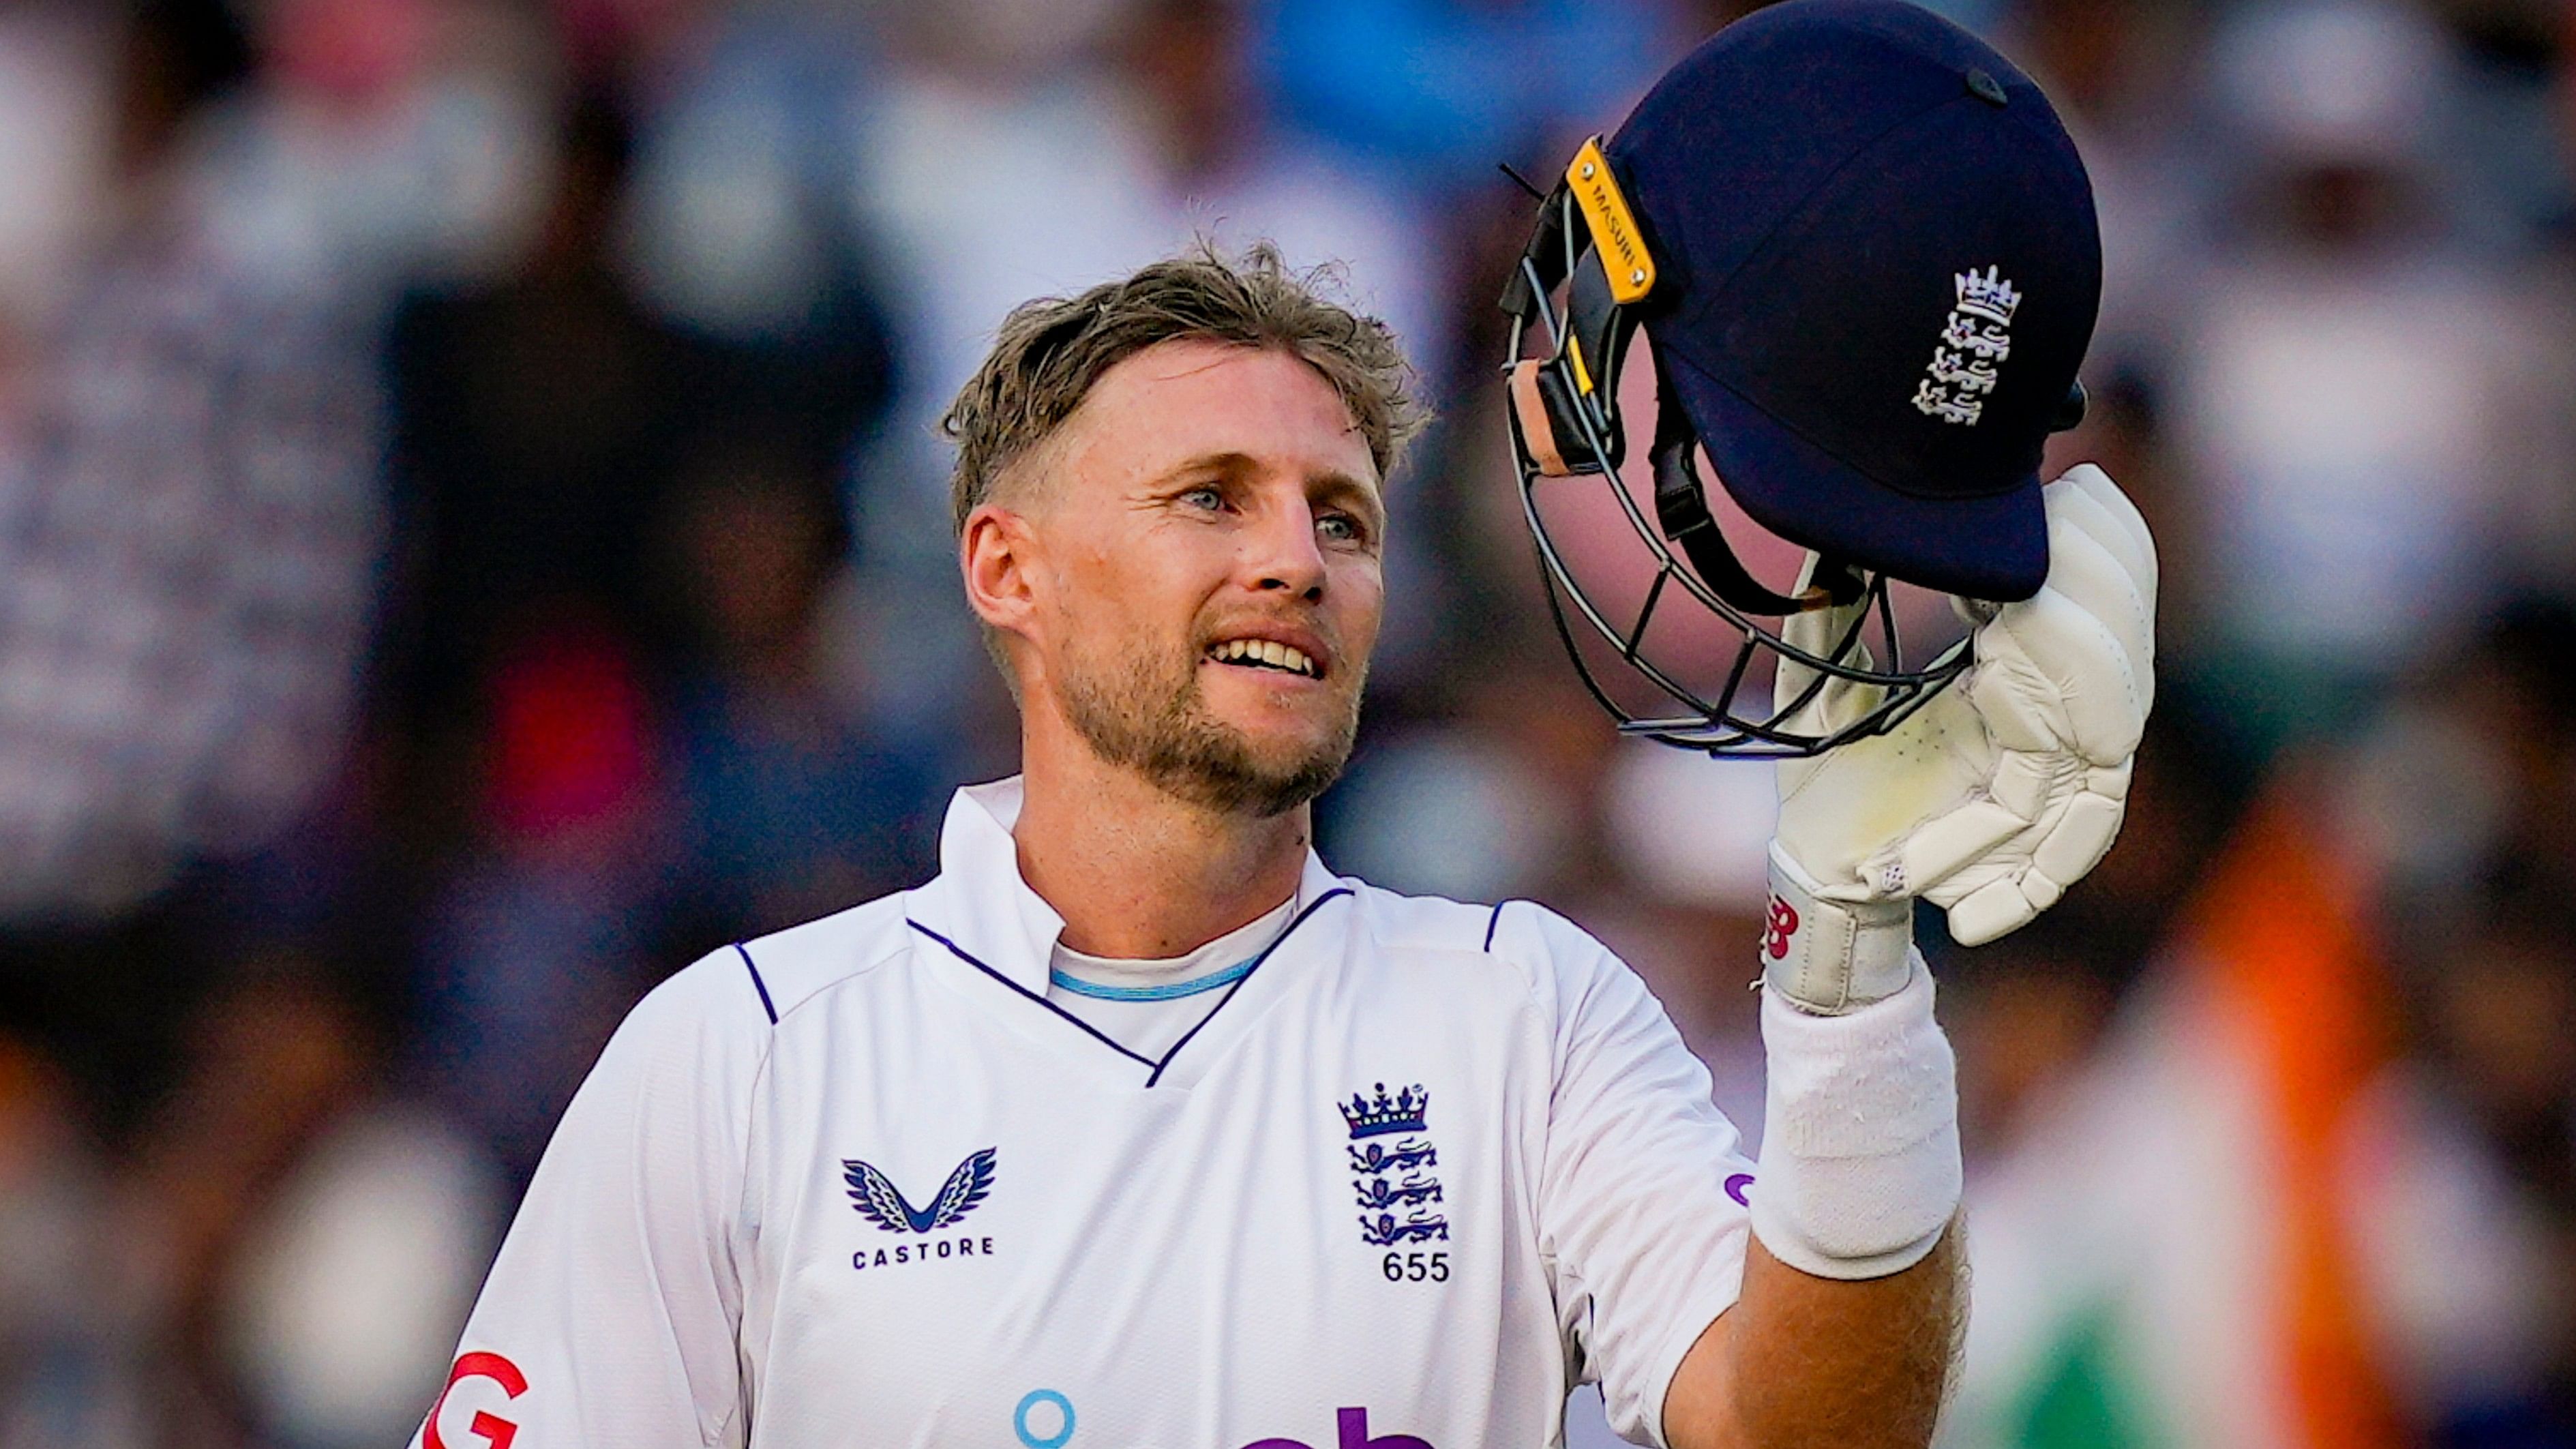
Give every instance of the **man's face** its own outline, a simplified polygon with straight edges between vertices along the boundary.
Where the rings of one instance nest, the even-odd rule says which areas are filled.
[[[1059,433],[1039,449],[1013,495],[1025,521],[1027,585],[1017,632],[1043,673],[1034,682],[1102,759],[1137,770],[1167,792],[1207,807],[1275,816],[1316,796],[1337,776],[1351,749],[1366,666],[1382,616],[1381,538],[1385,515],[1370,449],[1329,382],[1293,354],[1180,340],[1151,347],[1107,371]]]

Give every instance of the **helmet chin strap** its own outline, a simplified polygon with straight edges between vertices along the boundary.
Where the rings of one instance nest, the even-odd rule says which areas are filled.
[[[1528,460],[1543,477],[1617,470],[1626,436],[1614,409],[1623,357],[1638,328],[1638,315],[1617,303],[1590,238],[1574,233],[1582,224],[1562,186],[1541,208],[1541,221],[1503,296],[1503,306],[1521,326],[1561,280],[1567,289],[1559,349],[1554,357],[1519,361],[1509,371],[1509,405]],[[1867,589],[1865,579],[1848,561],[1819,557],[1809,586],[1790,596],[1770,590],[1745,569],[1716,524],[1693,456],[1699,442],[1658,354],[1656,428],[1649,455],[1659,526],[1714,595],[1743,614],[1782,617],[1859,601]]]
[[[1658,523],[1714,594],[1738,610],[1753,615],[1786,616],[1858,601],[1865,585],[1857,571],[1841,560],[1820,556],[1811,575],[1813,584],[1795,595],[1781,595],[1762,584],[1745,569],[1714,520],[1694,457],[1699,439],[1675,396],[1660,354],[1655,360],[1658,393],[1656,431],[1649,454]]]

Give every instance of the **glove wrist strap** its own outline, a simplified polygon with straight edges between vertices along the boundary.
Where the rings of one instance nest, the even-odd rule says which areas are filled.
[[[1908,899],[1854,902],[1826,899],[1817,883],[1774,840],[1769,851],[1770,902],[1760,951],[1765,990],[1808,1014],[1834,1017],[1895,995],[1904,988],[1912,974],[1912,901]]]

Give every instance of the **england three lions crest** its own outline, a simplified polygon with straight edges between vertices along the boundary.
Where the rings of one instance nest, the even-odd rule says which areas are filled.
[[[1955,302],[1912,401],[1918,411],[1946,423],[1974,427],[2000,379],[2000,368],[2011,352],[2010,330],[2023,295],[1992,264],[1980,272],[1973,270],[1953,274]]]
[[[1370,1247],[1449,1240],[1446,1218],[1432,1209],[1444,1200],[1441,1185],[1429,1171],[1439,1161],[1428,1131],[1430,1093],[1418,1083],[1390,1094],[1384,1083],[1376,1083],[1373,1094],[1357,1093],[1338,1106],[1348,1129],[1347,1162],[1354,1175],[1362,1241]]]

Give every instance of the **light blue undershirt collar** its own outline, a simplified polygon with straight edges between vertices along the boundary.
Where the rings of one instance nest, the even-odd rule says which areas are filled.
[[[1159,1002],[1185,998],[1231,985],[1249,974],[1261,958],[1257,955],[1232,965],[1190,980],[1137,986],[1122,986],[1097,983],[1051,968],[1049,977],[1050,985],[1075,995],[1098,1000],[1122,1002]]]
[[[1049,985],[1069,994],[1092,1000],[1127,1003],[1157,1003],[1183,999],[1232,986],[1250,974],[1292,919],[1296,903],[1294,898],[1229,936],[1202,946],[1201,953],[1209,954],[1230,949],[1247,953],[1233,964],[1188,979],[1149,981],[1138,984],[1119,984],[1070,973],[1060,961],[1050,964]],[[1067,951],[1076,967],[1095,965],[1109,970],[1130,963],[1098,960]],[[1132,963],[1171,969],[1187,966],[1185,959],[1162,963]]]

